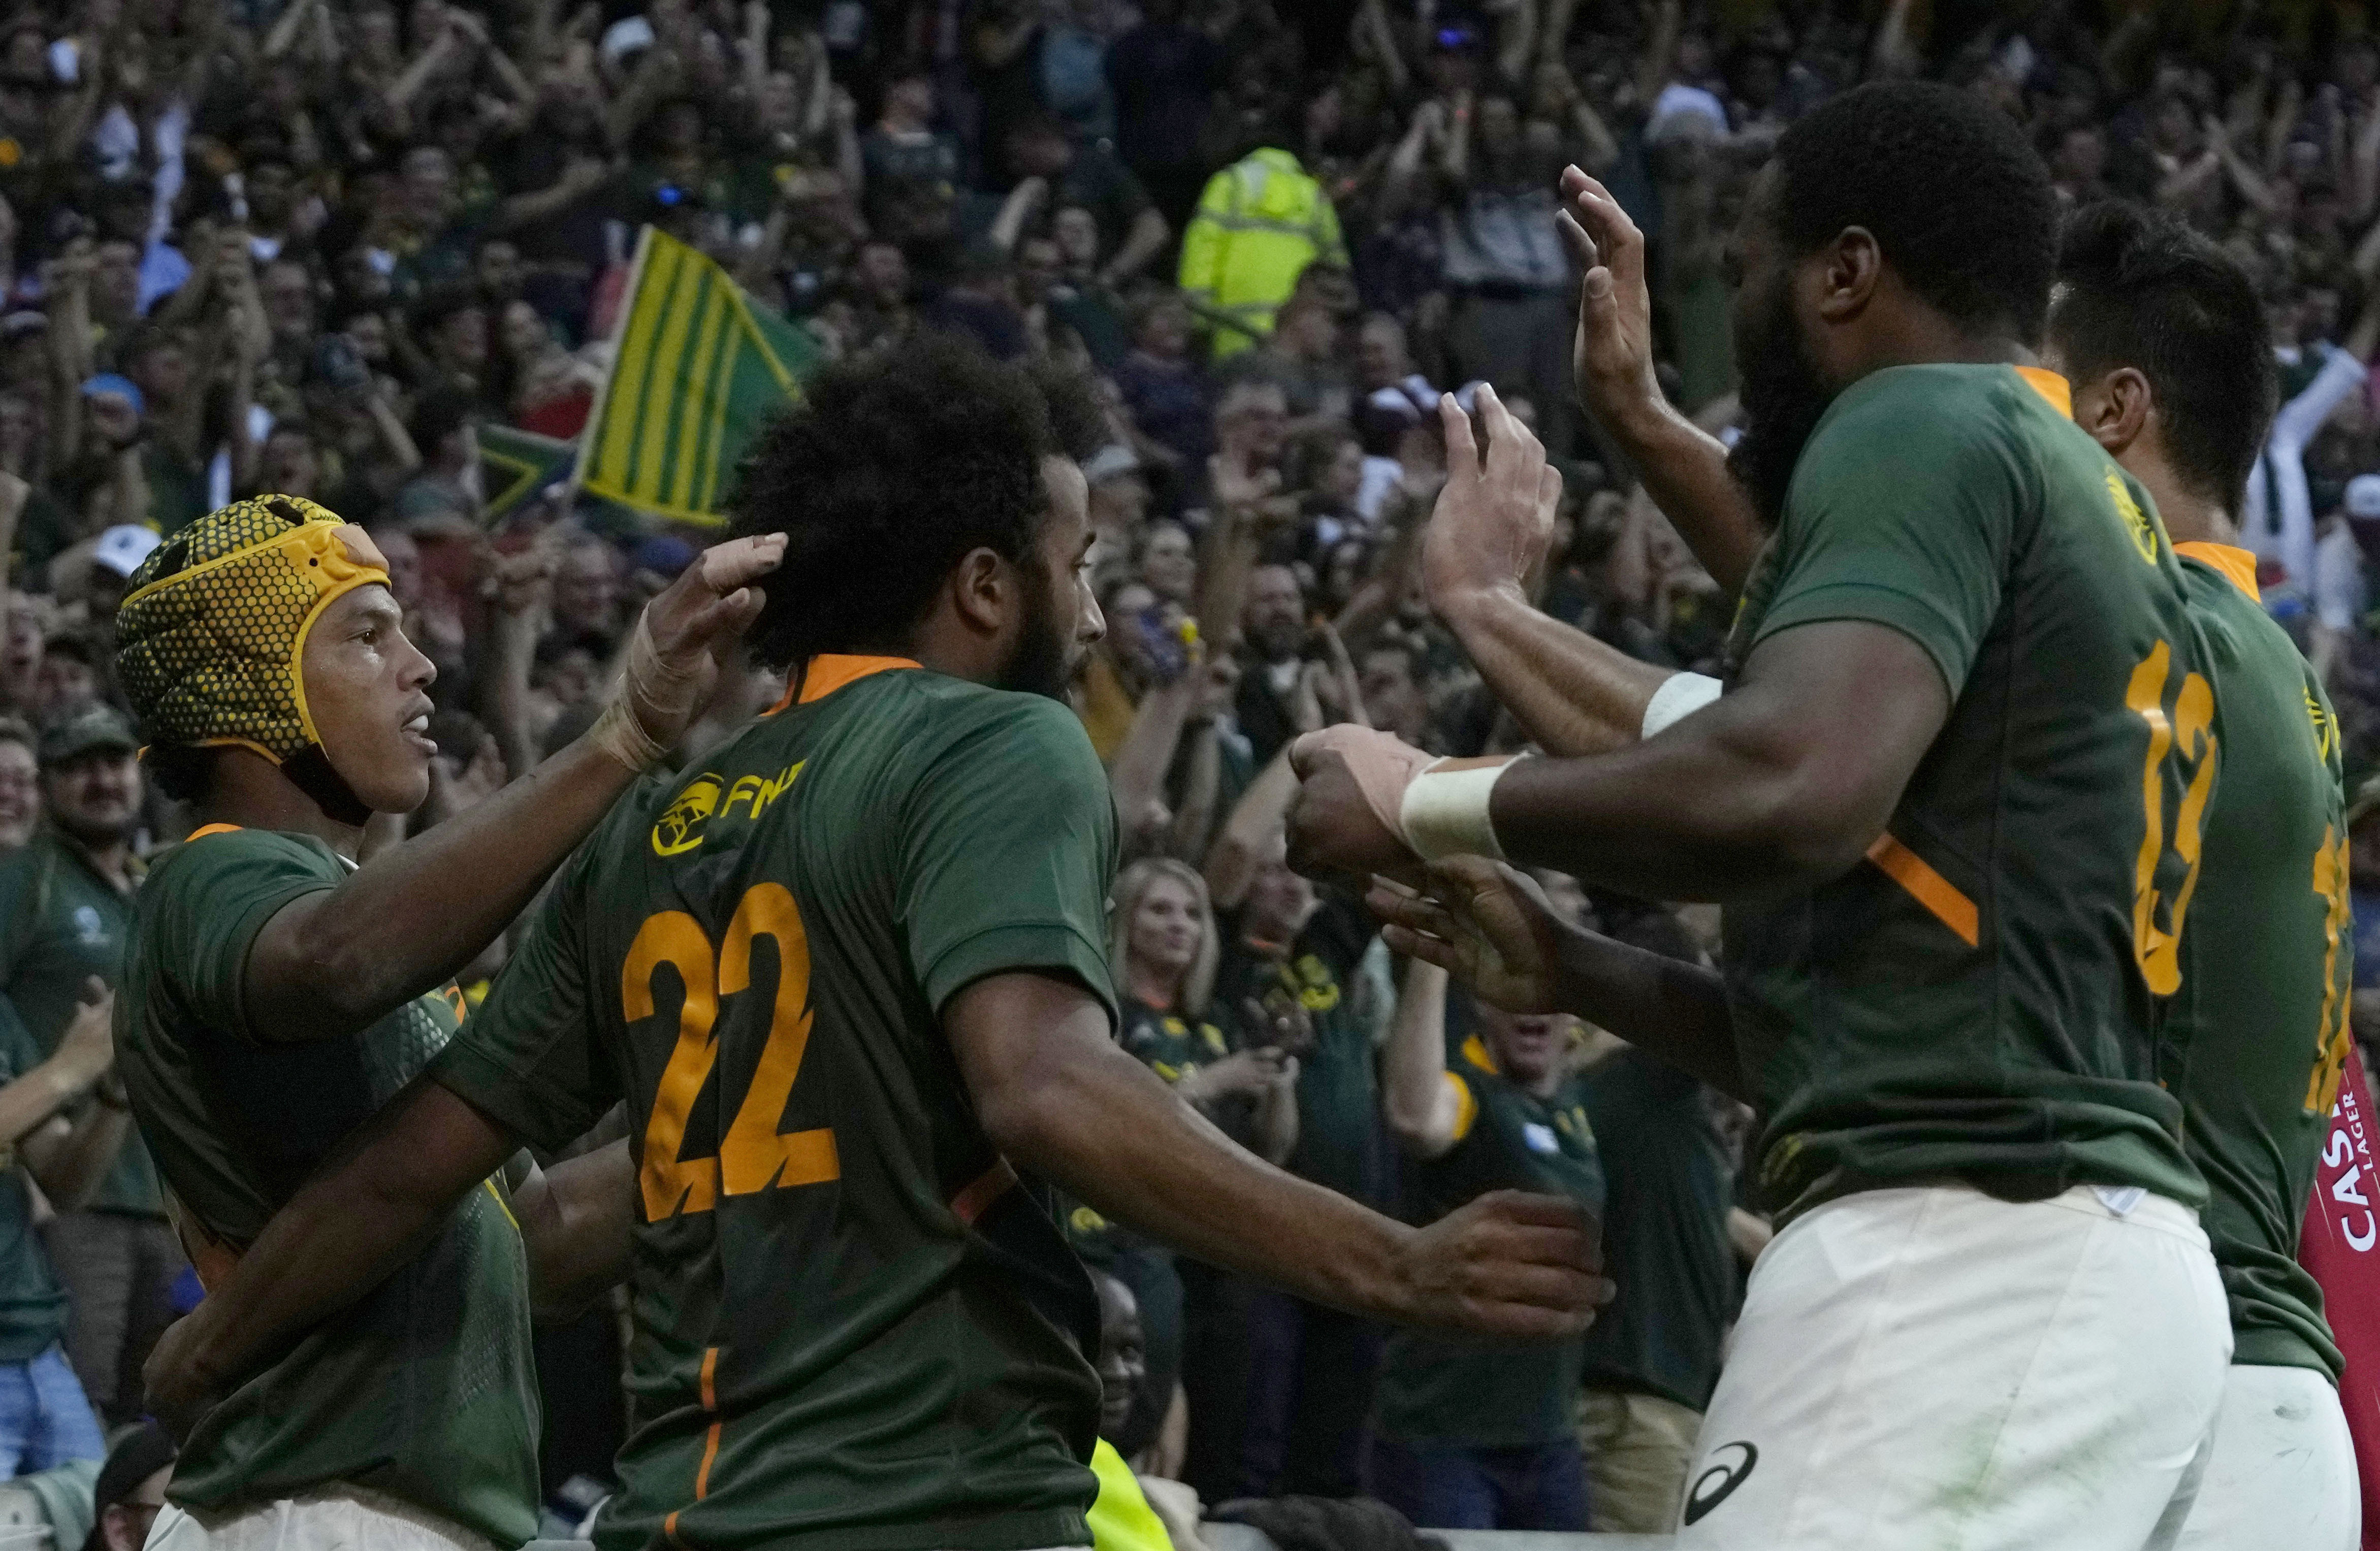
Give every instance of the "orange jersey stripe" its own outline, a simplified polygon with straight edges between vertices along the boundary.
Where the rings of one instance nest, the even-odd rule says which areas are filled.
[[[1888,833],[1879,837],[1865,855],[1971,948],[1979,944],[1979,913],[1975,903],[1903,843]]]
[[[990,1205],[1016,1181],[1017,1176],[1005,1159],[1002,1158],[961,1191],[949,1206],[962,1226],[971,1226]]]

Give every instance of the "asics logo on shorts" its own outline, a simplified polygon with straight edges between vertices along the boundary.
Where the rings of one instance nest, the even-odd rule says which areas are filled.
[[[1690,1527],[1724,1501],[1752,1472],[1758,1459],[1758,1448],[1747,1440],[1720,1445],[1711,1456],[1716,1461],[1697,1476],[1689,1491],[1682,1512],[1682,1523]],[[1740,1460],[1725,1458],[1734,1451],[1742,1451]]]

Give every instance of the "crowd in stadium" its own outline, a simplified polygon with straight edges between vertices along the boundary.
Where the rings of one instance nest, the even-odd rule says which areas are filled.
[[[2070,208],[2119,195],[2179,212],[2246,264],[2270,312],[2284,405],[2243,515],[2267,606],[2317,668],[2338,709],[2350,793],[2380,764],[2380,46],[2358,6],[1702,0],[827,0],[458,4],[427,0],[26,0],[0,26],[0,1070],[65,1103],[15,1151],[0,1203],[0,1476],[55,1473],[143,1415],[142,1361],[198,1290],[109,1058],[106,1007],[147,854],[188,828],[144,768],[114,660],[115,610],[140,563],[208,511],[262,491],[310,498],[370,532],[414,641],[437,665],[430,802],[379,841],[447,822],[589,728],[640,608],[717,534],[574,506],[568,485],[492,516],[483,428],[576,438],[596,406],[639,227],[696,245],[839,360],[931,331],[1087,371],[1098,384],[1105,442],[1084,465],[1105,636],[1070,693],[1111,779],[1123,841],[1109,939],[1124,1044],[1238,1141],[1301,1175],[1395,1212],[1444,1211],[1412,1181],[1474,1123],[1434,1108],[1448,1064],[1572,1138],[1618,1296],[1581,1342],[1501,1368],[1203,1266],[1062,1200],[1066,1235],[1101,1278],[1108,1436],[1148,1481],[1186,1483],[1203,1499],[1378,1496],[1422,1525],[1657,1531],[1669,1526],[1744,1273],[1769,1233],[1736,1175],[1751,1111],[1576,1022],[1498,1013],[1388,949],[1360,903],[1299,878],[1283,857],[1293,738],[1354,720],[1439,755],[1512,751],[1524,741],[1421,596],[1417,538],[1447,474],[1437,394],[1492,384],[1564,476],[1545,612],[1648,662],[1712,673],[1730,619],[1722,595],[1572,396],[1570,349],[1579,273],[1555,225],[1565,164],[1600,177],[1648,236],[1662,387],[1722,439],[1737,420],[1727,235],[1778,134],[1861,80],[1924,75],[1977,92],[2023,126]],[[567,1531],[601,1493],[626,1422],[618,1370],[625,1298],[540,1331],[549,1527]],[[1596,893],[1545,873],[1550,898],[1611,936],[1687,961],[1717,954],[1717,913]],[[80,1510],[96,1545],[140,1545],[166,1460],[151,1433]],[[2380,993],[2380,821],[2353,832],[2359,984]],[[690,764],[784,690],[759,671],[735,677],[680,747]],[[1149,1496],[1188,1547],[1196,1517],[1161,1484]],[[505,962],[502,939],[459,978],[473,1000]]]

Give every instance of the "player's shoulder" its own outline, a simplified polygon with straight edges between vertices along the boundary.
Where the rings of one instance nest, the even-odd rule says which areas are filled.
[[[1079,717],[1065,703],[1040,694],[991,687],[943,675],[920,673],[903,676],[918,681],[907,687],[917,728],[909,746],[922,764],[1002,756],[1036,761],[1055,777],[1077,769],[1087,757],[1095,769],[1099,761]]]
[[[161,908],[197,891],[211,893],[245,876],[299,878],[312,877],[336,880],[346,870],[336,854],[316,837],[271,830],[226,827],[201,830],[184,842],[167,847],[152,857],[137,901],[146,909]],[[218,897],[212,902],[220,907],[230,903]]]
[[[1815,496],[1833,507],[1848,496],[1855,508],[1876,504],[1864,497],[1905,496],[1914,488],[1954,490],[1970,496],[2028,487],[2027,469],[2038,461],[2041,447],[2059,434],[2046,422],[2055,418],[2032,388],[2010,368],[1931,364],[1891,368],[1871,373],[1839,394],[1822,415],[1795,467],[1792,505],[1802,507]],[[1888,511],[1900,504],[1889,500],[1879,503]]]
[[[1929,363],[1884,369],[1868,374],[1839,394],[1822,417],[1810,441],[1813,453],[1840,443],[1881,443],[1897,447],[1904,454],[1937,448],[1982,448],[2020,440],[2034,430],[2035,392],[2010,367]]]
[[[2255,674],[2285,685],[2293,696],[2302,685],[2317,685],[2301,651],[2282,626],[2268,614],[2253,588],[2252,559],[2240,551],[2224,551],[2211,545],[2176,545],[2186,608],[2207,642],[2216,668]]]

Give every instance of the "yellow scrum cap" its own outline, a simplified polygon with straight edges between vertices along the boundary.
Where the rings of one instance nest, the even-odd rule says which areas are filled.
[[[244,745],[281,765],[310,753],[310,765],[323,763],[300,667],[308,632],[329,602],[361,585],[388,582],[386,563],[366,534],[310,500],[266,494],[216,510],[164,541],[133,574],[115,622],[119,676],[149,741],[158,745]]]

